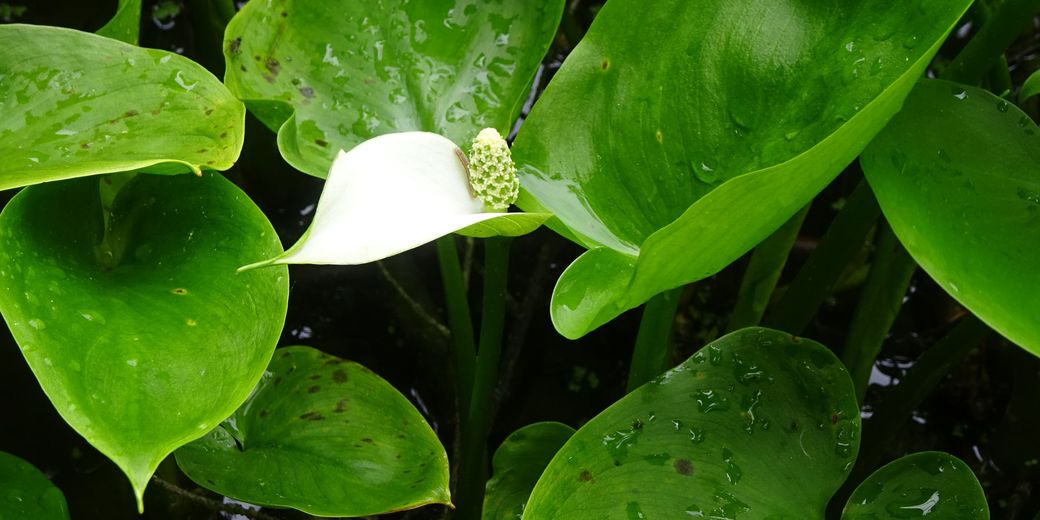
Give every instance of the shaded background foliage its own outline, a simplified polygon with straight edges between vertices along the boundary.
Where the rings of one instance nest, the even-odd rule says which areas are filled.
[[[871,376],[871,385],[862,409],[865,432],[862,450],[880,449],[881,464],[908,452],[945,450],[967,462],[985,487],[994,518],[1033,518],[1040,509],[1040,446],[1034,441],[1040,422],[1035,406],[1040,400],[1040,361],[993,333],[943,380],[894,437],[871,436],[871,417],[878,402],[896,388],[922,352],[948,332],[965,311],[921,271],[917,272]],[[459,439],[436,253],[432,244],[376,264],[360,266],[291,266],[290,308],[280,345],[307,343],[326,352],[362,363],[387,379],[422,411],[454,459]],[[623,395],[630,348],[638,327],[639,310],[631,311],[575,343],[559,337],[548,320],[548,302],[555,279],[583,249],[543,229],[514,243],[505,354],[506,365],[491,450],[515,429],[535,421],[556,420],[577,427]],[[0,448],[27,459],[50,476],[66,495],[73,518],[137,518],[128,483],[114,464],[91,447],[62,421],[41,391],[7,331],[0,336],[0,393],[8,397],[0,427]],[[268,215],[285,245],[295,243],[309,223],[323,182],[291,169],[279,155],[274,135],[249,115],[246,143],[240,161],[228,174]],[[180,52],[222,76],[222,17],[216,1],[145,0],[140,45]],[[724,332],[747,259],[742,259],[717,275],[687,287],[681,296],[672,361],[678,362]],[[194,485],[168,459],[146,496],[146,518],[231,519],[239,506]],[[94,32],[115,12],[116,0],[17,0],[0,2],[0,21],[56,25]],[[869,242],[844,274],[838,288],[804,333],[825,345],[843,345],[872,253]],[[780,283],[780,291],[796,273],[862,175],[855,163],[814,201]],[[525,112],[588,27],[602,1],[571,0],[559,33],[537,76]],[[1040,66],[1040,22],[1008,51],[1008,63],[1016,85]],[[947,62],[976,30],[968,17],[936,58]],[[435,506],[381,518],[434,519],[443,517],[446,508]],[[247,514],[256,518],[309,518],[298,512],[266,510]],[[473,242],[462,241],[465,258],[479,257]],[[480,283],[481,272],[470,269],[469,284]],[[1037,100],[1026,107],[1036,118]],[[0,204],[14,194],[0,191]]]

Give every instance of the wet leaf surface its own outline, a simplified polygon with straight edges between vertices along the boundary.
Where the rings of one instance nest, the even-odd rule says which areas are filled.
[[[319,516],[363,516],[418,507],[426,504],[449,503],[447,454],[429,425],[408,400],[383,379],[361,365],[330,356],[312,348],[298,346],[279,349],[255,392],[236,413],[206,436],[176,451],[177,463],[187,475],[202,486],[246,502],[270,506],[292,507]]]
[[[860,418],[851,381],[841,363],[823,345],[769,329],[751,328],[734,332],[706,346],[681,365],[626,396],[583,426],[559,451],[537,483],[523,518],[617,519],[706,517],[733,518],[822,518],[829,499],[848,475],[859,448]]]
[[[41,386],[64,420],[127,473],[139,498],[158,463],[176,448],[205,434],[244,402],[268,364],[285,317],[288,294],[287,271],[282,267],[237,274],[235,268],[252,258],[282,251],[269,221],[243,193],[221,176],[209,174],[202,177],[139,175],[127,183],[116,197],[106,233],[97,177],[26,187],[6,206],[0,219],[0,311]]]
[[[140,169],[161,173],[179,173],[204,169],[225,170],[238,158],[244,136],[244,107],[221,82],[201,66],[175,53],[137,47],[96,35],[61,28],[13,24],[0,26],[0,127],[0,155],[5,158],[0,170],[0,190],[56,180]]]
[[[368,138],[387,133],[418,130],[440,133],[459,145],[469,142],[481,128],[494,127],[506,136],[516,119],[533,77],[557,29],[564,4],[562,0],[443,0],[415,2],[392,0],[374,4],[351,1],[313,2],[281,0],[248,3],[229,24],[225,40],[228,87],[249,106],[252,112],[278,133],[279,150],[291,165],[309,174],[324,178],[338,150],[349,150]]]
[[[1040,354],[1040,322],[1035,318],[1040,310],[1040,270],[1036,269],[1040,252],[1040,130],[1028,115],[1007,101],[982,90],[939,80],[922,80],[908,99],[905,108],[863,154],[862,167],[894,232],[918,264],[952,296],[995,330],[1034,354]]]
[[[922,452],[903,457],[882,467],[860,484],[850,498],[842,515],[842,520],[871,520],[895,518],[914,518],[927,517],[934,520],[984,520],[990,518],[985,496],[976,477],[965,463],[950,454],[936,452]]]
[[[564,271],[553,297],[552,314],[557,330],[569,338],[577,338],[660,292],[715,274],[778,228],[847,166],[895,112],[970,1],[922,0],[898,3],[771,2],[716,0],[706,2],[621,0],[605,4],[589,31],[549,85],[517,136],[514,152],[526,193],[517,204],[526,210],[553,212],[560,221],[554,225],[592,249]]]

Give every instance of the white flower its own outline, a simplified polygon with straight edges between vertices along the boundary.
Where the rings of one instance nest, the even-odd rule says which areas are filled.
[[[551,215],[540,213],[504,213],[515,199],[519,184],[506,144],[495,130],[484,130],[475,140],[473,157],[469,160],[455,144],[443,136],[425,132],[406,132],[383,135],[363,142],[348,152],[340,152],[332,165],[310,227],[296,244],[280,256],[243,267],[248,269],[275,264],[328,264],[351,265],[376,261],[408,250],[453,232],[482,237],[501,235],[518,236],[534,230]],[[478,194],[485,196],[490,213],[485,210],[485,202]]]

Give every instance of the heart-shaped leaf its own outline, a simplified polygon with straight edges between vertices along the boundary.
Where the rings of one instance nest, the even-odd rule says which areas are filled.
[[[65,421],[126,472],[139,498],[158,463],[179,446],[200,437],[233,412],[245,400],[267,366],[284,321],[289,293],[285,267],[238,274],[234,270],[248,260],[281,252],[278,238],[264,215],[241,191],[220,175],[207,174],[202,177],[137,175],[120,190],[106,219],[96,177],[26,187],[0,213],[0,310],[41,386]]]
[[[0,190],[61,179],[146,168],[159,174],[229,168],[239,156],[244,134],[244,106],[213,76],[201,66],[177,54],[159,50],[145,49],[92,34],[62,28],[13,24],[0,26],[0,137]]]
[[[989,513],[985,495],[976,477],[965,463],[949,454],[937,452],[922,452],[903,457],[879,469],[858,486],[849,499],[842,515],[842,520],[872,520],[888,518],[906,518],[927,517],[933,520],[988,520]]]
[[[1040,272],[1037,268],[1040,250],[1040,132],[1032,120],[1012,104],[985,91],[940,80],[922,80],[910,96],[905,107],[863,154],[862,167],[893,230],[917,263],[949,293],[991,327],[1034,354],[1040,354],[1040,323],[1036,318],[1040,309]]]
[[[69,514],[65,498],[61,491],[51,483],[48,478],[28,462],[8,453],[0,452],[0,520],[20,520],[24,519],[41,520],[68,520]]]
[[[491,212],[484,209],[485,204],[473,193],[461,150],[451,141],[440,135],[424,132],[404,132],[381,135],[338,155],[332,167],[318,203],[313,222],[300,240],[282,255],[246,267],[251,268],[274,264],[328,264],[351,265],[376,261],[416,247],[452,232],[461,232],[472,236],[523,235],[539,227],[550,215],[546,214]]]
[[[385,133],[418,130],[440,133],[456,143],[468,143],[481,128],[492,127],[505,134],[516,119],[535,72],[555,34],[562,12],[564,0],[390,0],[376,3],[345,0],[312,2],[308,1],[250,2],[232,19],[225,34],[226,84],[268,127],[278,130],[279,149],[288,162],[299,170],[324,178],[338,150],[349,150],[366,139]]]
[[[612,0],[601,10],[587,35],[566,61],[522,127],[514,150],[526,193],[517,204],[528,211],[550,211],[558,217],[557,229],[592,249],[564,271],[553,297],[552,314],[557,330],[571,339],[582,335],[658,293],[716,273],[778,228],[852,161],[895,112],[970,0],[919,0],[895,3],[878,0],[856,2],[728,0],[684,1]]]
[[[493,476],[487,483],[481,518],[483,520],[515,520],[521,517],[530,494],[540,476],[554,455],[574,433],[574,429],[562,423],[550,422],[541,422],[526,426],[510,434],[496,451],[493,458]]]
[[[176,451],[177,464],[194,482],[222,494],[252,503],[280,507],[290,507],[318,516],[364,516],[409,509],[428,504],[450,504],[448,458],[435,433],[414,406],[391,385],[366,368],[305,346],[279,349],[255,392],[235,414],[205,437]]]
[[[711,517],[724,518],[822,518],[827,502],[849,473],[859,447],[860,418],[853,387],[845,369],[829,350],[814,342],[767,329],[749,327],[720,338],[671,371],[631,393],[588,422],[558,452],[537,483],[524,512],[524,519],[614,519]]]

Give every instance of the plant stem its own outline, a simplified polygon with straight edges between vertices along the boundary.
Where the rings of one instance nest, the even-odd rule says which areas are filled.
[[[238,515],[257,520],[279,520],[279,518],[258,510],[248,509],[237,504],[231,503],[226,503],[203,496],[184,489],[161,478],[157,475],[153,475],[151,480],[168,492],[195,503],[203,506],[211,510],[226,513],[233,515]]]
[[[497,237],[484,240],[485,254],[484,279],[479,349],[469,411],[463,430],[459,480],[456,497],[457,518],[461,520],[480,520],[487,470],[487,439],[491,425],[491,410],[498,381],[504,324],[510,238]]]
[[[759,324],[783,270],[810,206],[807,205],[782,226],[757,246],[753,252],[739,290],[737,302],[727,326],[728,332]]]
[[[879,229],[877,246],[868,277],[857,305],[844,347],[842,359],[848,369],[856,390],[858,401],[863,402],[874,362],[891,327],[902,305],[902,301],[916,267],[916,263],[899,241],[890,227],[885,223]]]
[[[640,386],[661,374],[666,365],[674,319],[682,289],[681,287],[657,294],[645,304],[631,361],[626,392],[631,392]]]
[[[767,326],[794,334],[800,334],[809,323],[823,301],[831,292],[844,270],[862,248],[867,236],[881,212],[873,193],[865,180],[861,180],[840,211],[815,249],[788,288],[783,297],[766,320]]]
[[[978,84],[1010,45],[1032,24],[1034,15],[1040,12],[1040,0],[1005,0],[988,18],[977,34],[968,43],[942,74],[943,78],[970,84]]]
[[[474,364],[476,350],[471,315],[458,254],[453,235],[447,235],[437,240],[437,249],[442,281],[444,287],[455,362],[457,396],[459,403],[459,415],[463,423],[468,414],[470,393],[472,391]]]

